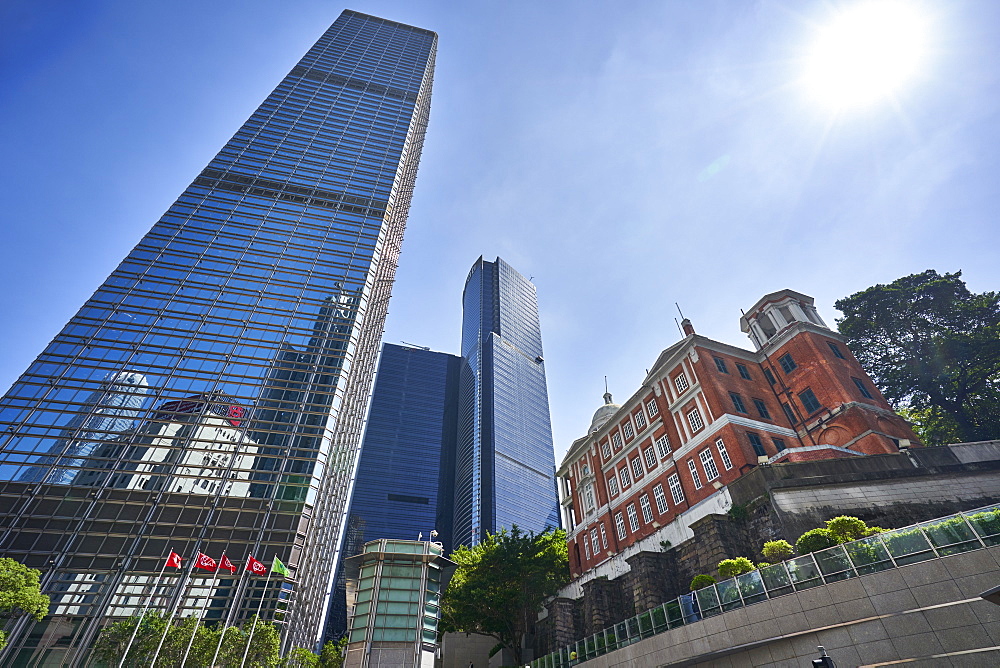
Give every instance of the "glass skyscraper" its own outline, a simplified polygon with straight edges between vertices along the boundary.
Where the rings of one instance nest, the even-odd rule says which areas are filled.
[[[154,610],[178,605],[181,614],[192,614],[208,600],[208,619],[241,619],[265,596],[265,610],[283,607],[283,645],[312,646],[321,633],[352,472],[429,112],[437,38],[434,32],[345,10],[0,400],[0,553],[43,570],[43,590],[52,596],[51,615],[39,624],[23,618],[14,625],[2,665],[81,665],[103,624],[136,613],[151,594]],[[210,573],[195,572],[184,590],[176,588],[198,550],[217,558],[224,551],[232,561],[276,556],[291,567],[289,582],[263,592],[261,580],[239,592],[233,579],[221,578],[213,589]],[[151,589],[158,570],[171,549],[185,557],[185,569]]]
[[[554,454],[535,285],[501,259],[491,262],[479,257],[468,275],[463,295],[462,365],[459,388],[459,422],[454,509],[454,544],[476,544],[486,535],[516,524],[521,530],[539,532],[559,525]]]
[[[351,500],[343,557],[357,555],[366,542],[378,539],[417,540],[420,535],[428,541],[432,530],[438,531],[437,541],[450,553],[459,370],[461,361],[459,356],[408,346],[383,344]],[[347,627],[342,568],[334,589],[327,636],[337,639]]]

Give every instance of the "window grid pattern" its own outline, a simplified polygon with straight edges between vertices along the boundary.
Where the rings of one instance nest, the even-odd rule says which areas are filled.
[[[705,426],[701,416],[699,409],[695,408],[687,413],[687,418],[690,426],[693,432],[697,432]]]
[[[789,352],[779,358],[779,363],[783,370],[785,374],[789,374],[797,368],[797,365]]]
[[[719,472],[715,463],[711,450],[707,448],[700,452],[699,455],[707,480],[710,481],[719,477]]]
[[[647,469],[652,469],[656,467],[658,463],[656,458],[656,454],[651,446],[644,449],[644,456]]]
[[[622,513],[620,512],[615,514],[615,523],[617,534],[619,540],[624,540],[627,534],[625,524]]]
[[[211,553],[275,555],[290,566],[296,584],[273,588],[262,604],[267,612],[289,604],[284,637],[295,645],[311,645],[320,628],[336,551],[311,547],[332,543],[340,532],[349,478],[356,456],[387,307],[428,117],[436,37],[430,32],[346,10],[279,84],[0,400],[0,513],[9,532],[4,554],[23,560],[34,560],[37,534],[71,533],[79,538],[59,553],[45,547],[45,559],[59,557],[50,593],[56,611],[88,624],[93,620],[138,614],[134,587],[152,581],[169,544],[199,545]],[[69,522],[59,511],[22,512],[29,500],[92,498],[87,489],[100,493],[100,520],[95,499]],[[195,614],[212,578],[196,576],[180,603],[180,615]],[[210,598],[209,616],[232,607],[232,587]],[[37,639],[19,631],[9,639],[13,653],[31,652]],[[126,556],[134,557],[117,577],[93,579]],[[234,616],[241,621],[257,610],[249,595]],[[73,655],[85,634],[78,634],[60,645]],[[312,515],[308,536],[297,531],[303,511]]]
[[[642,463],[639,457],[636,457],[631,460],[631,464],[635,479],[638,479],[642,477],[644,473]]]
[[[730,392],[729,394],[735,410],[740,413],[746,414],[747,412],[746,407],[742,398],[739,394],[734,392]]]
[[[650,416],[656,416],[659,412],[657,403],[655,399],[650,399],[646,404],[648,412]]]
[[[691,459],[687,459],[687,464],[695,489],[701,489],[703,485],[701,478],[694,461]]]
[[[604,550],[608,549],[608,543],[606,530],[603,521],[599,526],[602,544]]]
[[[682,394],[688,389],[689,385],[688,381],[684,372],[682,372],[674,378],[674,383],[677,390],[678,394]]]
[[[863,380],[856,377],[852,377],[852,380],[863,397],[868,399],[872,399],[874,398],[870,391],[867,388]]]
[[[634,437],[634,433],[633,428],[631,422],[626,422],[622,427],[623,434],[626,440],[630,440]]]
[[[752,377],[746,365],[737,363],[737,367],[740,375],[743,379],[748,380],[752,380]]]
[[[749,441],[757,457],[766,457],[767,454],[759,435],[753,432],[746,432]]]
[[[662,484],[659,484],[653,487],[654,500],[656,504],[657,512],[661,515],[666,513],[668,509],[668,506],[664,491]]]
[[[626,509],[628,517],[630,530],[634,533],[638,531],[639,527],[639,523],[637,513],[634,504],[629,504]]]
[[[757,398],[753,398],[753,402],[758,413],[761,418],[770,420],[771,416],[765,402],[761,399]]]
[[[729,374],[726,361],[722,358],[715,356],[713,359],[717,369],[720,373]]]
[[[640,509],[642,514],[643,522],[647,524],[651,522],[653,518],[651,506],[648,495],[644,494],[640,496]]]
[[[675,505],[682,503],[685,499],[682,486],[678,474],[672,474],[668,479],[668,485],[670,489],[672,498]]]
[[[618,482],[617,477],[613,474],[607,478],[609,493],[612,497],[619,493]]]
[[[716,446],[725,469],[730,471],[733,467],[733,465],[723,439],[718,439],[716,442]]]
[[[641,432],[645,428],[647,423],[644,414],[640,407],[640,411],[634,414],[634,418],[637,430]]]
[[[660,457],[663,458],[667,457],[671,451],[669,438],[667,434],[663,434],[656,439],[655,443]]]
[[[621,481],[621,485],[623,490],[628,488],[631,484],[631,476],[627,465],[619,470],[619,476]]]

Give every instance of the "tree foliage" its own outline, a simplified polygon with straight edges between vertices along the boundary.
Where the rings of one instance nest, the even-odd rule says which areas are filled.
[[[0,615],[7,617],[26,615],[33,617],[37,621],[41,621],[48,612],[50,601],[48,596],[41,594],[40,589],[40,571],[26,566],[10,558],[0,558]]]
[[[716,583],[716,579],[711,576],[706,574],[695,575],[690,584],[690,590],[695,591]]]
[[[768,541],[763,544],[762,555],[771,563],[776,563],[792,557],[794,553],[793,546],[785,540],[780,540]]]
[[[802,555],[831,547],[837,544],[829,529],[825,528],[816,528],[803,533],[796,542],[795,547],[797,552]]]
[[[988,440],[1000,436],[1000,292],[971,293],[961,279],[961,272],[940,275],[932,269],[921,273],[903,277],[887,285],[879,284],[840,300],[834,304],[845,316],[838,321],[839,331],[847,337],[853,351],[894,407],[908,410],[908,417],[915,421],[918,433],[931,445],[958,439],[964,441]]]
[[[755,570],[755,565],[747,558],[741,557],[731,559],[727,559],[720,561],[717,567],[720,576],[724,578],[731,578]]]
[[[338,642],[328,641],[323,645],[319,658],[319,668],[341,668],[347,653],[348,637],[346,633]]]
[[[566,535],[561,529],[548,530],[540,534],[524,533],[516,525],[508,532],[505,528],[473,547],[460,547],[450,557],[458,566],[443,596],[443,617],[442,630],[482,634],[492,637],[513,653],[516,665],[523,665],[521,658],[522,642],[544,600],[553,595],[570,580]]]
[[[102,631],[92,651],[93,658],[112,666],[123,665],[149,666],[168,623],[158,611],[114,622]],[[195,632],[196,618],[192,616],[172,623],[156,660],[155,668],[191,668],[209,666],[218,646],[221,630],[198,624]],[[252,618],[243,623],[242,627],[230,627],[226,629],[219,655],[214,665],[224,668],[243,666],[258,668],[270,668],[279,664],[279,632],[272,622],[257,620],[246,662],[241,663],[254,622]],[[311,668],[317,663],[285,663],[288,666]],[[125,651],[138,623],[139,628],[126,656]],[[185,662],[184,656],[193,633],[195,638]],[[293,660],[309,660],[300,653],[294,655]],[[315,661],[315,654],[308,653]]]

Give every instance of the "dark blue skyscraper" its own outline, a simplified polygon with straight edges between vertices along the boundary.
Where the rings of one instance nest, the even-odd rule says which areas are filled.
[[[266,618],[284,598],[283,643],[311,647],[322,631],[346,502],[429,112],[437,36],[431,31],[345,10],[0,400],[0,553],[43,570],[42,590],[52,596],[51,615],[39,624],[24,617],[13,627],[2,665],[84,665],[94,637],[111,618],[133,615],[149,600],[153,608],[196,614],[207,599],[209,620],[247,618],[263,597]],[[291,568],[288,580],[265,590],[259,578],[239,589],[233,579],[189,569],[198,550],[218,558],[224,549],[232,561],[279,558]],[[184,556],[184,571],[168,574],[154,593],[152,586],[170,548]],[[187,588],[175,587],[190,572]]]
[[[381,538],[415,540],[421,535],[428,541],[432,530],[438,530],[438,539],[450,553],[459,370],[461,360],[458,356],[411,347],[383,344],[351,502],[343,553],[346,558],[356,554],[365,542]],[[338,575],[331,612],[330,634],[336,637],[345,629],[346,621],[342,575]]]
[[[476,544],[484,535],[515,524],[523,529],[536,532],[559,525],[554,454],[535,286],[500,258],[491,263],[480,257],[469,272],[463,296],[462,364],[459,395],[459,430],[456,466],[454,544]]]

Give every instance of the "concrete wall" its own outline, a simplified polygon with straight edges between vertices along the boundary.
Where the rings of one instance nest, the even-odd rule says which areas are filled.
[[[800,668],[818,656],[816,645],[823,645],[840,667],[880,665],[904,660],[906,666],[1000,666],[1000,607],[979,598],[979,594],[1000,584],[1000,546],[915,564],[791,594],[656,635],[632,645],[580,664],[589,668],[674,666]]]

